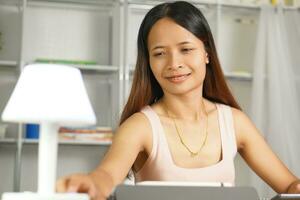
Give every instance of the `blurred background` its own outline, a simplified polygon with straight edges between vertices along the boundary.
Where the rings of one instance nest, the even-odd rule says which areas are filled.
[[[60,130],[61,141],[59,145],[58,166],[58,176],[79,172],[88,172],[97,166],[111,142],[111,135],[117,126],[119,117],[129,92],[136,59],[136,44],[138,28],[146,12],[161,1],[148,0],[0,0],[0,114],[1,114],[12,92],[20,73],[27,63],[59,63],[71,65],[81,69],[90,98],[98,119],[97,126],[74,130],[70,127]],[[197,6],[206,16],[214,36],[223,70],[229,85],[242,108],[254,122],[272,148],[290,169],[299,177],[300,173],[300,165],[298,141],[300,141],[299,113],[300,83],[300,0],[195,0],[190,2]],[[35,191],[37,186],[37,164],[38,130],[27,124],[10,124],[0,121],[0,194],[6,191]],[[262,197],[271,197],[275,193],[253,174],[238,155],[236,161],[236,185],[251,185],[256,187]]]

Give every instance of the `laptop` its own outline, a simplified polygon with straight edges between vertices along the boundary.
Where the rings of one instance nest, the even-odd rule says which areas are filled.
[[[277,195],[270,200],[300,200],[300,194],[279,194]]]
[[[203,183],[172,182],[171,182],[146,182],[148,183],[134,185],[130,184],[131,185],[126,184],[120,185],[116,188],[114,196],[116,200],[259,200],[258,194],[254,188],[250,187],[230,187],[224,186],[225,184],[218,183],[214,184],[210,183],[207,184]]]

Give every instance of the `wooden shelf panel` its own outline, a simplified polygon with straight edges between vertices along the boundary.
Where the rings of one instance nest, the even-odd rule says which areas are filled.
[[[4,60],[0,60],[0,67],[17,67],[18,63],[16,61]]]
[[[78,140],[60,140],[59,143],[59,145],[78,145],[95,146],[107,146],[111,145],[111,141],[96,141]],[[18,141],[16,139],[12,138],[2,138],[4,139],[0,139],[0,144],[14,144]],[[38,139],[24,139],[23,142],[23,144],[38,144]]]

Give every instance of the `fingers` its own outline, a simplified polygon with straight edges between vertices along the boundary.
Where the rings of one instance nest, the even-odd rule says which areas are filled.
[[[88,193],[88,194],[92,200],[97,198],[97,190],[95,186],[93,184],[89,189],[87,193]]]
[[[97,188],[94,182],[91,177],[86,175],[80,174],[75,174],[73,175],[61,178],[56,182],[56,191],[60,193],[68,192],[71,193],[77,193],[75,192],[82,193],[87,193],[89,196],[91,200],[106,200],[106,198],[104,194],[100,191]]]
[[[71,176],[63,177],[57,180],[56,185],[56,191],[59,193],[69,192],[70,193],[80,192],[80,190],[84,190],[81,192],[85,192],[85,189],[86,191],[88,187],[85,183],[85,180],[81,180],[83,179],[79,176],[77,175],[73,175]],[[81,186],[82,184],[83,186],[83,187]],[[87,186],[84,186],[85,185]]]
[[[295,181],[291,184],[290,185],[288,188],[287,192],[289,193],[298,194],[300,193],[300,180],[297,180]]]
[[[56,192],[61,193],[66,192],[67,190],[67,186],[66,184],[67,178],[63,178],[65,177],[58,179],[58,181],[56,183]]]
[[[73,175],[61,178],[56,182],[56,191],[59,193],[66,193],[64,192],[73,193],[87,193],[90,197],[93,200],[104,200],[105,198],[98,194],[95,184],[93,182],[88,176],[84,175],[76,174],[77,175]]]
[[[83,182],[80,178],[76,177],[70,177],[67,181],[66,186],[67,184],[66,188],[66,192],[71,193],[81,192],[85,193],[86,191],[86,187],[84,187],[84,180]]]

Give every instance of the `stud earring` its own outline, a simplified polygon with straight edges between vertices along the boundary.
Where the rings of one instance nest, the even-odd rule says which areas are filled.
[[[210,63],[209,62],[208,52],[207,54],[206,52],[206,64]]]

